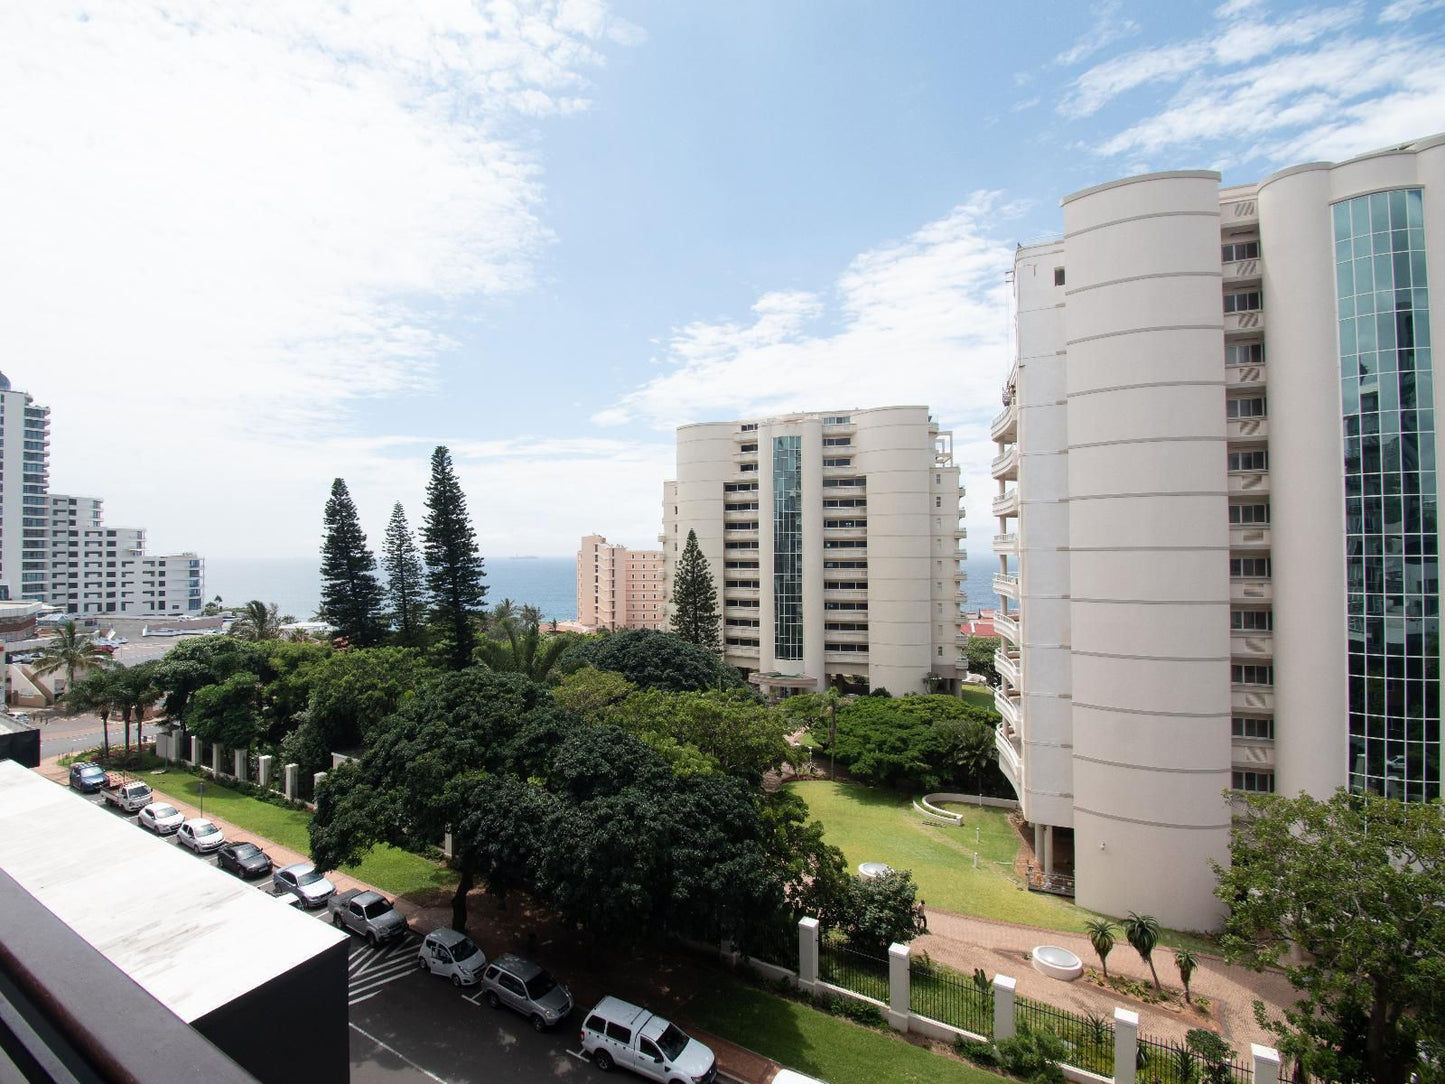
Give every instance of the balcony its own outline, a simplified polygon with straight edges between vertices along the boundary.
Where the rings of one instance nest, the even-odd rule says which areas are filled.
[[[1016,619],[999,611],[995,616],[993,620],[994,631],[1000,636],[1007,640],[1017,648],[1020,644],[1020,630]]]
[[[995,442],[1013,442],[1017,440],[1018,411],[1018,403],[1015,395],[999,415],[993,420],[990,431],[991,437]]]
[[[1232,494],[1267,495],[1270,491],[1269,473],[1265,471],[1249,471],[1247,472],[1231,472],[1228,476],[1228,492]]]
[[[1258,631],[1232,630],[1231,635],[1230,648],[1232,657],[1250,660],[1265,660],[1273,658],[1272,633],[1267,631]]]
[[[991,474],[994,479],[1016,480],[1019,457],[1019,449],[1017,444],[1013,444],[1005,451],[994,459],[991,464]]]
[[[1226,366],[1226,388],[1264,388],[1266,383],[1266,367],[1260,364]]]
[[[998,753],[998,762],[1000,769],[1007,778],[1017,794],[1022,796],[1024,771],[1020,750],[1007,735],[1002,725],[996,729],[996,746]]]
[[[1231,749],[1232,765],[1236,768],[1246,770],[1273,769],[1275,765],[1275,746],[1273,741],[1242,738],[1234,738]]]
[[[1230,601],[1242,603],[1253,602],[1272,602],[1272,582],[1267,579],[1230,579]]]
[[[760,588],[748,588],[724,587],[725,600],[730,604],[734,600],[757,600],[760,596]]]
[[[1273,714],[1274,709],[1273,688],[1266,686],[1231,685],[1231,710],[1237,712],[1266,712]]]
[[[1016,556],[1019,551],[1018,535],[1014,533],[1006,533],[993,536],[992,544],[993,552],[999,555]]]
[[[1269,549],[1271,544],[1271,531],[1269,525],[1243,525],[1231,524],[1229,531],[1229,545],[1232,550],[1242,550]]]
[[[825,628],[824,635],[828,642],[841,643],[867,643],[869,639],[869,630],[841,630]]]
[[[1268,420],[1264,418],[1240,418],[1238,419],[1228,419],[1226,423],[1226,439],[1231,440],[1263,440],[1268,438]]]
[[[1017,689],[1021,688],[1021,684],[1018,667],[1018,652],[1010,653],[1006,652],[1001,646],[995,653],[994,660],[994,666],[996,671],[1010,687]]]
[[[1258,257],[1240,260],[1223,263],[1222,268],[1222,275],[1225,286],[1239,286],[1259,281],[1262,277],[1262,260]]]
[[[1018,490],[1016,486],[1008,489],[992,501],[991,510],[994,516],[1001,518],[1017,516],[1019,507]]]
[[[756,645],[746,646],[727,645],[725,648],[725,656],[734,656],[757,659],[760,654],[760,647]]]
[[[866,601],[868,593],[866,588],[856,589],[825,588],[823,595],[825,601]],[[845,570],[829,570],[841,573]]]
[[[997,710],[1010,730],[1016,731],[1019,727],[1020,713],[1020,702],[1018,697],[1010,697],[1001,686],[994,689],[994,703]]]
[[[724,510],[724,519],[725,523],[734,522],[753,522],[759,520],[759,510],[756,508],[744,510]],[[728,494],[728,496],[733,496],[733,494]]]
[[[824,539],[840,539],[867,540],[867,527],[829,527],[825,525],[823,533]]]
[[[1262,309],[1241,312],[1227,313],[1223,314],[1223,329],[1226,336],[1233,334],[1244,334],[1257,335],[1265,329],[1265,322]]]
[[[1017,601],[1019,596],[1019,583],[1017,575],[999,573],[993,577],[992,584],[995,594]]]

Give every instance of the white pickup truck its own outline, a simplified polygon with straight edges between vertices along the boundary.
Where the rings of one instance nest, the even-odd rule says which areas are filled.
[[[120,775],[109,773],[100,791],[105,802],[129,813],[136,813],[154,800],[153,791],[146,783]]]

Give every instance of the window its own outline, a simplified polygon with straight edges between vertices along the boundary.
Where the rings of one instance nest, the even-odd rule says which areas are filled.
[[[825,528],[843,529],[854,528],[866,528],[867,524],[867,519],[827,519],[824,523]]]
[[[726,637],[726,643],[728,646],[739,647],[759,647],[759,642],[758,638],[736,637]]]
[[[823,437],[822,442],[823,447],[846,447],[851,445],[851,436],[841,436],[839,437]]]
[[[1229,398],[1226,402],[1226,416],[1230,419],[1253,418],[1261,418],[1266,416],[1266,400],[1262,397],[1252,397],[1248,398]]]
[[[867,602],[837,601],[825,601],[824,608],[827,611],[867,611],[868,607]]]
[[[852,478],[825,478],[822,485],[826,488],[840,488],[861,487],[866,484],[866,479],[859,477]]]
[[[824,509],[841,508],[866,508],[867,502],[865,498],[827,498],[822,501]]]
[[[1259,241],[1255,240],[1240,241],[1229,244],[1221,245],[1221,262],[1228,263],[1248,259],[1257,259],[1259,255]]]
[[[1273,718],[1249,717],[1232,717],[1232,737],[1255,740],[1274,740],[1274,722]]]
[[[822,425],[844,425],[852,423],[850,415],[835,415],[833,416],[824,416],[822,419]]]
[[[761,622],[757,619],[733,618],[726,618],[725,624],[729,627],[740,628],[758,628]]]
[[[759,568],[759,563],[755,561],[730,560],[725,562],[725,568],[729,570],[755,570]]]
[[[1225,314],[1259,311],[1263,305],[1260,291],[1248,291],[1244,292],[1224,295],[1224,310]]]
[[[725,530],[730,531],[749,531],[758,529],[758,521],[738,521],[734,522],[725,523]]]
[[[631,1031],[626,1027],[613,1022],[606,1023],[606,1034],[608,1038],[624,1044],[630,1043]]]
[[[760,580],[734,580],[730,579],[725,581],[725,586],[730,589],[759,589],[760,585]]]
[[[867,560],[831,560],[825,559],[824,564],[825,570],[840,569],[865,569],[869,566]]]
[[[1227,366],[1260,365],[1264,363],[1265,359],[1264,344],[1260,341],[1227,345],[1225,349],[1225,362]]]
[[[756,453],[758,450],[758,444],[754,442],[742,444],[739,449],[740,453]]]
[[[1258,504],[1232,504],[1229,508],[1229,523],[1236,525],[1243,525],[1268,524],[1270,520],[1270,506],[1267,502]]]
[[[1267,451],[1262,449],[1255,449],[1246,451],[1232,452],[1228,453],[1228,470],[1232,472],[1259,471],[1264,471],[1268,469]]]
[[[867,541],[860,539],[824,539],[824,549],[859,549],[867,547]]]
[[[1254,578],[1269,578],[1271,574],[1271,560],[1267,557],[1231,557],[1229,561],[1229,571],[1231,579]]]
[[[756,472],[758,469],[758,464],[755,462],[748,462],[739,465],[740,472]]]
[[[828,590],[867,590],[867,581],[829,580],[825,580],[824,587]]]
[[[1233,685],[1273,686],[1273,666],[1266,664],[1233,664],[1231,668],[1231,674]]]
[[[801,436],[774,437],[772,450],[773,534],[774,653],[779,659],[801,660],[803,656],[802,582],[803,574],[801,467]]]
[[[740,432],[751,432],[756,431],[758,427],[758,423],[748,423],[740,425]]]
[[[1066,279],[1065,268],[1061,266],[1053,268],[1053,282],[1056,287],[1065,285]]]
[[[845,468],[851,466],[852,459],[846,458],[827,458],[823,459],[823,467],[832,467]]]
[[[1233,789],[1247,793],[1274,793],[1274,776],[1272,772],[1245,771],[1236,770],[1232,773],[1233,779]]]
[[[735,492],[757,492],[759,483],[755,482],[744,482],[724,483],[724,493]],[[676,514],[676,506],[673,513]]]
[[[825,622],[824,628],[828,631],[868,631],[868,623],[850,622]]]
[[[832,652],[855,653],[867,653],[869,646],[865,643],[833,643],[825,642],[825,652]]]
[[[936,495],[935,500],[935,508],[941,508],[941,497]]]
[[[759,505],[757,501],[752,502],[728,503],[724,506],[726,512],[733,512],[754,511],[758,509]]]
[[[1270,631],[1272,627],[1272,610],[1232,610],[1230,616],[1230,626],[1232,630],[1241,631]]]

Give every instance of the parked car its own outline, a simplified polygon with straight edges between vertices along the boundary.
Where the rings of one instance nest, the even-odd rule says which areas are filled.
[[[78,762],[71,765],[69,776],[69,785],[83,793],[93,793],[100,790],[106,783],[106,772],[99,766],[90,762]]]
[[[185,816],[172,806],[164,803],[152,803],[141,810],[138,816],[138,822],[141,827],[149,829],[159,835],[166,835],[176,832],[185,821]]]
[[[109,773],[101,792],[104,802],[128,813],[135,813],[153,802],[153,791],[146,783]]]
[[[608,1072],[616,1064],[647,1078],[667,1084],[712,1084],[717,1078],[716,1058],[708,1047],[691,1038],[675,1025],[639,1006],[609,996],[602,999],[588,1014],[580,1031],[581,1045],[598,1068]]]
[[[272,871],[272,861],[255,843],[240,841],[224,844],[218,851],[218,866],[222,869],[228,870],[243,878],[254,876],[264,876]]]
[[[223,834],[218,827],[208,820],[200,818],[194,818],[185,821],[178,830],[178,839],[181,845],[199,854],[207,854],[216,851],[226,842]]]
[[[484,971],[481,982],[488,1004],[495,1009],[505,1005],[527,1017],[535,1030],[540,1032],[564,1019],[572,1011],[573,1002],[570,992],[539,965],[514,954],[508,953],[496,958]]]
[[[333,925],[347,929],[364,937],[374,945],[390,942],[404,935],[408,929],[405,917],[393,907],[392,903],[378,893],[370,890],[350,889],[331,898],[328,904]]]
[[[477,983],[487,962],[484,953],[466,935],[448,928],[434,931],[423,939],[418,955],[419,966],[433,974],[448,976],[454,986],[469,986]]]
[[[306,908],[322,907],[336,891],[335,886],[309,863],[294,863],[273,873],[273,885],[277,888],[295,895]]]

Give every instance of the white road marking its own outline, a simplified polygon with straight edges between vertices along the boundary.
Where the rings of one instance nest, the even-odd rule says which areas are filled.
[[[584,1049],[575,1051],[570,1049],[565,1052],[578,1060],[585,1062],[590,1063],[591,1059]]]
[[[393,1047],[367,1032],[353,1023],[348,1023],[351,1028],[376,1045],[392,1054],[417,1071],[438,1084],[450,1084],[445,1079],[427,1070],[402,1054]]]

